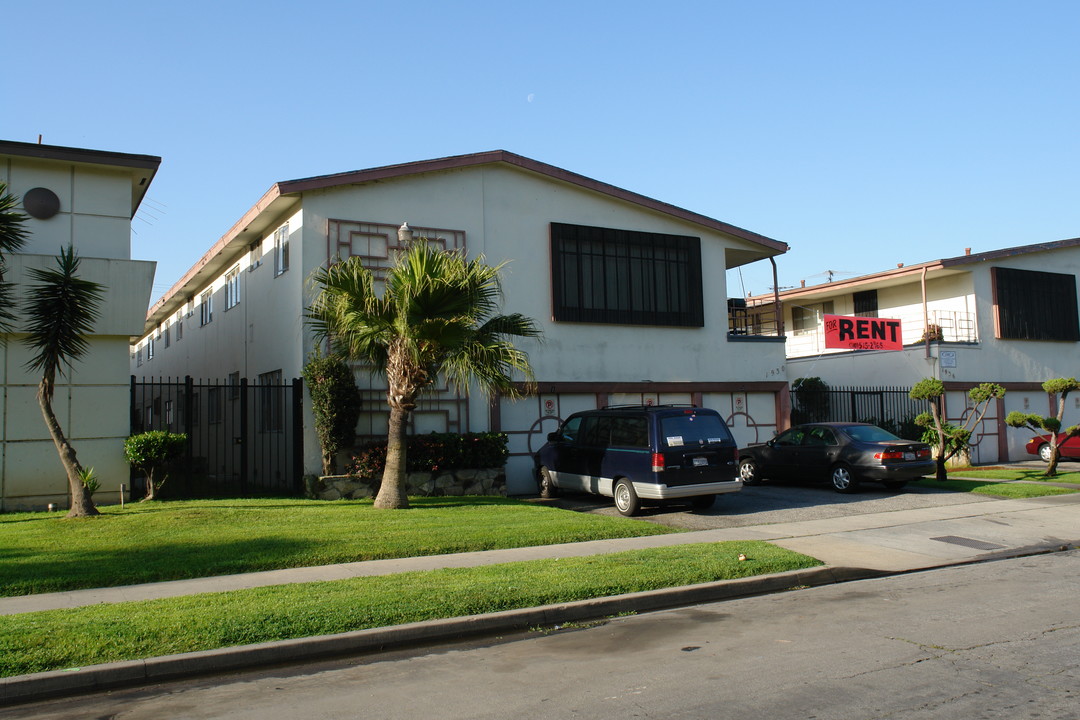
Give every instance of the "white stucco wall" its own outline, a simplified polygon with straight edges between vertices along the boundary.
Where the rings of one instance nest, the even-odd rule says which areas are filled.
[[[123,458],[122,446],[129,429],[129,386],[127,366],[129,337],[141,333],[154,272],[154,262],[130,260],[130,218],[132,196],[130,171],[118,168],[7,156],[0,159],[0,177],[18,197],[34,187],[46,187],[60,198],[60,213],[45,220],[29,218],[25,226],[31,235],[22,253],[9,256],[7,278],[21,288],[31,281],[26,269],[54,266],[54,256],[70,242],[81,258],[80,277],[104,284],[107,289],[87,355],[57,384],[53,406],[65,432],[75,448],[82,465],[94,468],[102,486],[93,499],[100,504],[118,502],[120,484],[128,482],[129,469]],[[43,509],[48,503],[68,506],[67,479],[43,420],[35,396],[39,376],[25,369],[30,353],[16,333],[0,351],[0,382],[4,386],[0,407],[0,511]]]
[[[300,213],[273,221],[264,234],[262,267],[246,273],[247,253],[238,256],[242,279],[242,304],[226,313],[222,274],[215,280],[214,320],[210,327],[198,328],[198,288],[191,288],[196,299],[195,316],[185,319],[184,338],[165,349],[158,342],[154,359],[133,367],[135,375],[224,377],[233,370],[252,378],[261,372],[281,368],[286,378],[297,376],[313,347],[311,333],[303,327],[302,312],[309,301],[307,281],[313,271],[326,263],[328,224],[334,221],[375,223],[395,228],[405,221],[413,228],[431,227],[464,232],[469,257],[483,255],[491,265],[509,261],[504,271],[504,313],[519,312],[534,318],[544,330],[544,341],[522,340],[540,383],[661,382],[760,382],[781,380],[785,373],[784,343],[730,342],[727,337],[725,250],[751,247],[747,242],[638,206],[505,166],[482,166],[304,192]],[[701,237],[705,328],[675,328],[555,322],[552,317],[549,223],[559,222]],[[423,403],[413,419],[417,432],[451,429],[485,430],[489,427],[489,400],[476,392],[461,405],[451,402]],[[517,433],[545,424],[532,398],[500,406],[502,428]],[[374,388],[368,394],[370,413],[361,418],[361,432],[384,433],[382,381],[358,375],[360,387]],[[284,275],[273,279],[273,230],[287,219],[291,228],[291,269]],[[509,492],[531,492],[531,480],[522,460],[513,460],[508,475]],[[309,414],[305,431],[305,472],[318,472],[319,454]],[[528,440],[512,434],[510,451],[528,459]],[[572,396],[589,407],[595,406],[595,395],[587,393]],[[771,405],[767,422],[776,423]]]

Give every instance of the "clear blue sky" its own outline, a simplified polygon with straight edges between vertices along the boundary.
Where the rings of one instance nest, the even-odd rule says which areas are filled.
[[[502,148],[689,209],[788,243],[792,251],[778,259],[781,286],[821,282],[830,269],[840,278],[937,258],[1080,236],[1077,174],[1080,170],[1080,1],[779,0],[686,2],[322,2],[80,2],[7,3],[3,47],[7,91],[0,110],[0,139],[79,147],[162,156],[162,167],[134,224],[133,257],[159,261],[155,300],[276,181]],[[767,262],[742,271],[746,292],[764,293],[773,282]],[[732,296],[741,293],[739,273],[730,273]]]

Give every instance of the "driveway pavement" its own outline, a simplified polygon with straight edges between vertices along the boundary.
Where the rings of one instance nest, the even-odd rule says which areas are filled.
[[[740,491],[719,496],[711,508],[703,511],[692,510],[688,505],[646,506],[637,517],[646,521],[687,530],[704,530],[734,528],[892,512],[980,502],[993,502],[994,498],[937,490],[907,487],[900,491],[890,491],[867,485],[855,494],[844,495],[822,486],[767,482],[761,485],[747,486]],[[562,508],[601,515],[618,516],[611,499],[579,494],[567,494],[549,501],[536,501]]]

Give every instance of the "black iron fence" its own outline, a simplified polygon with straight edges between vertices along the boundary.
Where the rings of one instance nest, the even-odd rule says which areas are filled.
[[[261,377],[257,384],[234,375],[226,382],[197,381],[189,376],[182,379],[165,378],[137,380],[134,374],[131,378],[131,434],[159,429],[186,434],[188,439],[184,456],[170,465],[168,480],[163,490],[167,497],[207,497],[298,494],[302,491],[303,451],[302,380],[283,381],[278,377]],[[139,497],[142,475],[132,475],[133,497]]]
[[[882,427],[905,439],[919,439],[923,429],[913,423],[915,416],[930,409],[926,400],[914,400],[909,397],[910,388],[892,387],[839,387],[824,389],[798,389],[791,392],[791,421],[794,425],[809,422],[868,422]]]

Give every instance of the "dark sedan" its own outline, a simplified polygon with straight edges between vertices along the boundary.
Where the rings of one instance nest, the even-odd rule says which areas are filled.
[[[1067,437],[1063,432],[1058,437],[1058,446],[1060,459],[1072,458],[1080,460],[1080,436]],[[1033,438],[1026,444],[1025,449],[1030,454],[1039,456],[1041,460],[1048,463],[1050,459],[1050,435],[1041,435]]]
[[[740,449],[740,476],[745,484],[753,484],[764,479],[789,480],[828,480],[837,492],[853,492],[861,481],[879,481],[890,489],[900,489],[909,480],[935,473],[935,465],[929,445],[919,442],[904,440],[879,427],[864,423],[816,423],[796,426],[785,431],[766,443]]]

